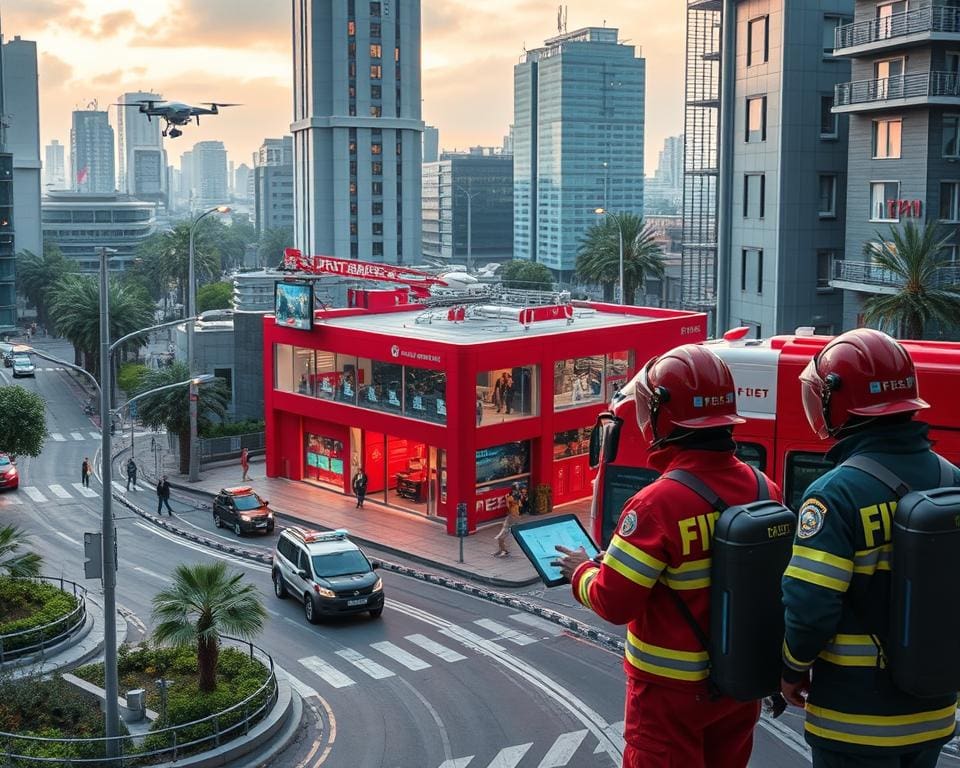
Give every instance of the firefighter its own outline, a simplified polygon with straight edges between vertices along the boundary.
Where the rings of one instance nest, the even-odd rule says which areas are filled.
[[[752,733],[760,714],[760,701],[742,702],[714,695],[708,682],[708,654],[676,602],[679,596],[706,635],[709,625],[712,528],[719,513],[693,491],[673,479],[661,478],[641,490],[625,504],[615,533],[600,563],[588,560],[585,551],[557,547],[564,554],[557,562],[571,582],[574,598],[605,620],[618,624],[628,623],[624,665],[627,678],[623,768],[745,768],[752,750]],[[734,378],[724,362],[703,345],[684,345],[648,362],[634,381],[637,421],[650,448],[649,465],[662,472],[683,468],[704,482],[729,505],[757,501],[758,476],[734,455],[733,425],[745,422],[736,413]],[[766,479],[771,499],[781,497],[776,484]]]
[[[801,506],[792,557],[783,579],[786,630],[783,651],[784,668],[781,689],[787,701],[806,709],[805,736],[813,751],[813,764],[816,768],[878,767],[934,768],[941,746],[954,735],[956,695],[919,699],[896,689],[885,666],[883,647],[889,624],[891,518],[897,506],[895,494],[878,480],[853,467],[836,467],[809,485]],[[940,485],[939,462],[927,437],[928,425],[913,418],[927,403],[919,397],[915,367],[907,351],[892,338],[876,330],[858,329],[834,338],[808,365],[800,376],[804,411],[813,431],[822,439],[839,438],[826,457],[837,463],[861,454],[880,462],[913,488],[928,489]]]

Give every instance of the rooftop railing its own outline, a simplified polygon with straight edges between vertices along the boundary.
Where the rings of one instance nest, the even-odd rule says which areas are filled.
[[[913,10],[880,18],[875,18],[840,26],[835,30],[835,46],[836,50],[871,44],[887,40],[894,40],[908,35],[937,32],[942,33],[960,33],[960,8],[933,6]]]

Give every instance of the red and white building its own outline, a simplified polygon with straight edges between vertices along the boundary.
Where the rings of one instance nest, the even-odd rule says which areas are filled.
[[[457,503],[467,503],[468,529],[504,514],[506,497],[514,482],[527,486],[533,500],[539,486],[550,486],[554,505],[590,496],[592,476],[587,457],[590,429],[612,396],[650,357],[680,344],[705,340],[706,317],[699,313],[583,302],[530,306],[505,301],[436,308],[408,303],[407,290],[353,291],[349,308],[316,310],[312,331],[277,326],[273,314],[264,318],[264,381],[268,476],[302,480],[349,496],[353,477],[361,466],[368,476],[367,498],[445,521],[448,533],[455,534]],[[357,514],[378,514],[375,506]]]

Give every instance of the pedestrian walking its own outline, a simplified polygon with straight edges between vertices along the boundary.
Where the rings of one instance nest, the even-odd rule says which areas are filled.
[[[510,414],[512,409],[514,393],[515,393],[515,384],[512,375],[507,374],[501,390],[501,394],[506,414]]]
[[[126,490],[129,491],[132,483],[134,490],[137,490],[136,484],[137,480],[137,466],[133,458],[131,456],[126,465],[126,471],[127,477]]]
[[[483,413],[483,402],[480,394],[478,392],[476,399],[476,424],[479,428],[481,425]]]
[[[519,504],[519,515],[528,515],[532,514],[528,488],[525,486],[521,488]]]
[[[247,477],[249,469],[249,454],[248,450],[245,446],[241,451],[240,462],[242,470],[242,480],[247,481],[248,477]]]
[[[158,482],[156,491],[158,499],[158,507],[157,514],[161,516],[163,506],[166,505],[168,516],[172,516],[172,510],[169,503],[170,492],[170,488],[167,475],[163,475],[160,481]]]
[[[507,544],[512,527],[519,522],[520,498],[519,486],[515,483],[511,492],[507,497],[506,501],[507,507],[507,513],[500,530],[494,537],[498,544],[498,550],[492,554],[496,557],[507,557],[510,553]]]
[[[353,479],[352,486],[357,499],[356,508],[363,508],[368,482],[368,478],[362,467],[360,468]]]
[[[495,383],[493,393],[493,401],[496,407],[496,412],[500,414],[504,403],[504,392],[507,382],[508,374],[505,370]]]
[[[92,465],[88,457],[85,457],[82,463],[81,471],[82,477],[82,483],[84,487],[89,487],[89,477],[92,472]]]

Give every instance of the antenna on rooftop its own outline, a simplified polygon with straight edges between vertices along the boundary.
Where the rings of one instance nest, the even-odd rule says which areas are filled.
[[[558,34],[565,34],[567,30],[567,22],[568,6],[559,5],[558,8],[557,22]]]

